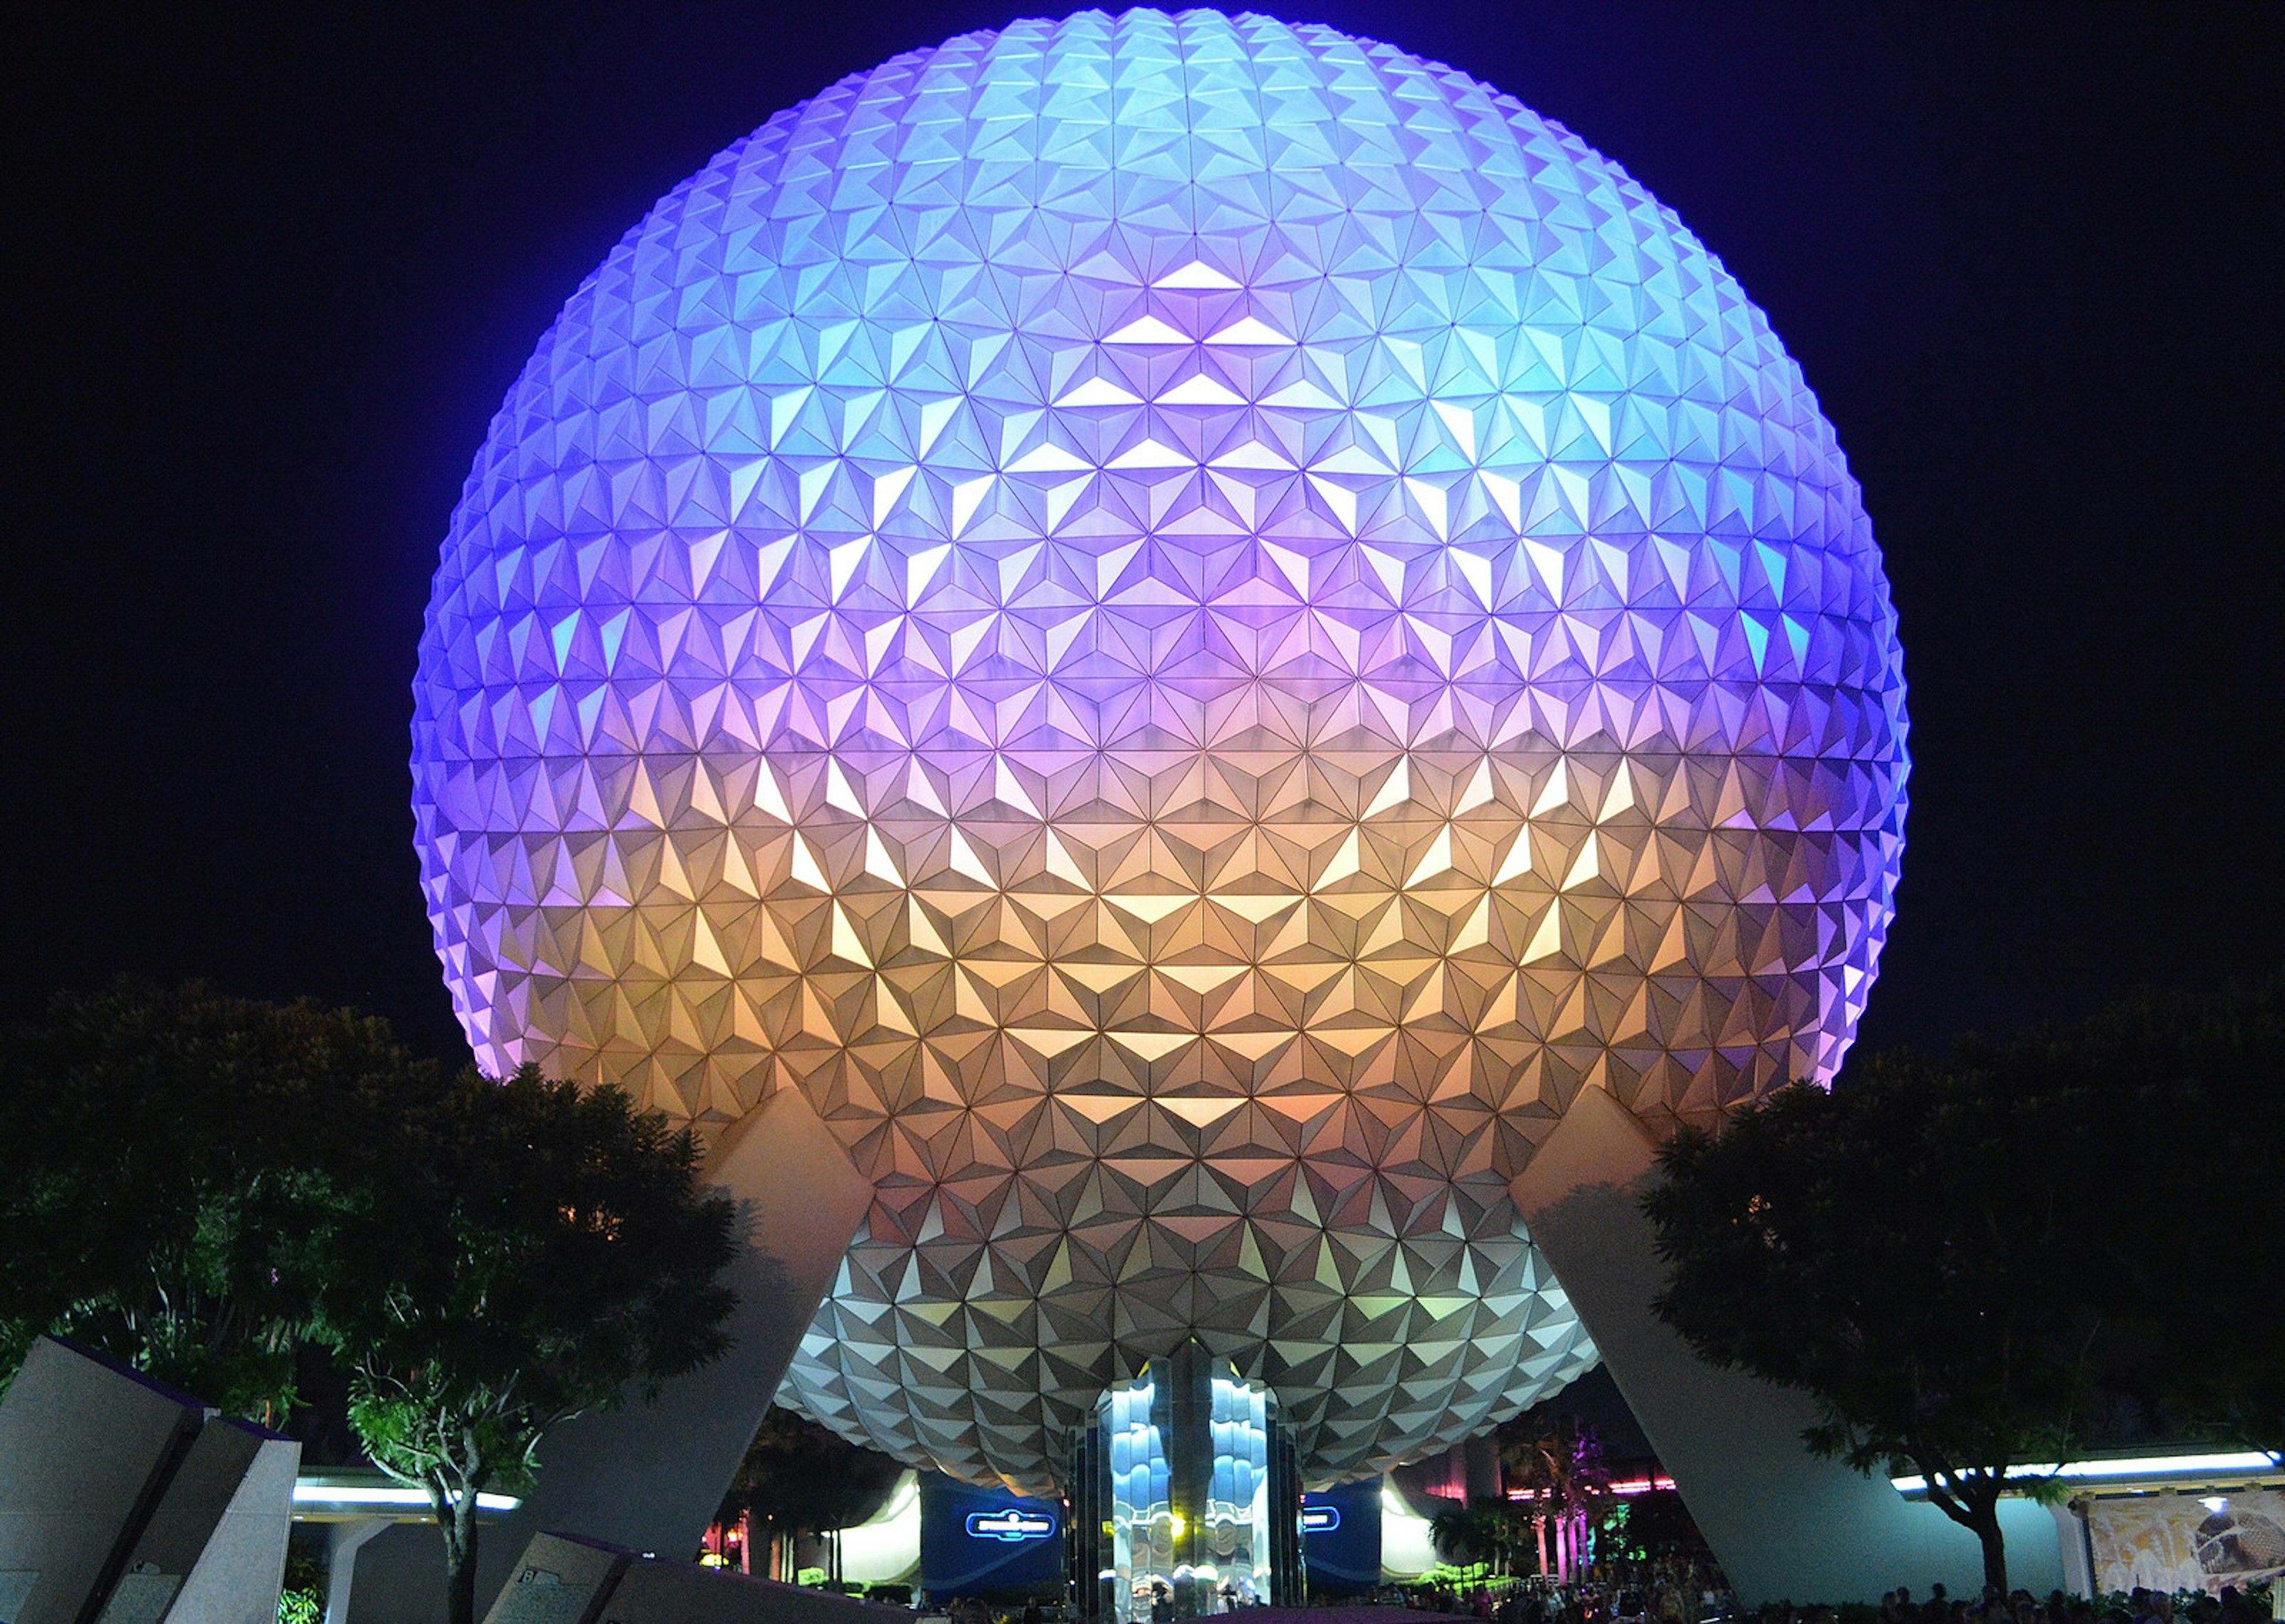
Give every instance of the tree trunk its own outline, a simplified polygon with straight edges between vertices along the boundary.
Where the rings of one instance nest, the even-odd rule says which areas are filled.
[[[475,1605],[477,1562],[476,1494],[464,1486],[457,1495],[450,1494],[441,1481],[433,1478],[428,1485],[431,1502],[446,1549],[446,1624],[476,1624]]]
[[[1970,1525],[1981,1545],[1984,1583],[2004,1597],[2008,1592],[2004,1539],[1997,1514],[1997,1495],[1971,1502],[1968,1507],[1974,1518]]]
[[[1920,1467],[1930,1501],[1945,1516],[1974,1534],[1980,1543],[1985,1584],[1995,1587],[2001,1597],[2007,1593],[2006,1553],[1997,1508],[2005,1482],[2004,1467],[1969,1472],[1941,1468],[1939,1461],[1914,1454],[1913,1463]]]

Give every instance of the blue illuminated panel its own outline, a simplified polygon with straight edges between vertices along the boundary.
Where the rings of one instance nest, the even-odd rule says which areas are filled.
[[[996,1487],[987,1488],[962,1484],[939,1473],[924,1471],[920,1476],[922,1521],[922,1588],[929,1597],[940,1603],[962,1596],[1048,1595],[1064,1578],[1061,1505],[1055,1502],[1029,1499]]]
[[[1305,1495],[1301,1514],[1304,1547],[1311,1590],[1340,1595],[1361,1594],[1377,1588],[1381,1577],[1380,1479],[1374,1479]]]

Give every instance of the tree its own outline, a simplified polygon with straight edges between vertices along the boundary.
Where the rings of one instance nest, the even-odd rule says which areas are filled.
[[[2272,1336],[2257,1331],[2263,1269],[2275,1267],[2276,1226],[2244,1225],[2236,1234],[2269,1261],[2236,1276],[2212,1263],[2209,1217],[2196,1207],[2220,1173],[2249,1197],[2276,1188],[2280,1168],[2279,981],[2246,992],[2135,1001],[2076,1026],[2043,1028],[1999,1044],[1967,1040],[1940,1063],[1896,1053],[1853,1068],[1830,1093],[1796,1086],[1735,1117],[1720,1140],[1685,1130],[1662,1153],[1662,1178],[1644,1201],[1671,1275],[1655,1307],[1705,1358],[1808,1393],[1821,1410],[1805,1441],[1867,1473],[1910,1462],[1941,1511],[1979,1538],[1987,1582],[2006,1586],[1997,1501],[2007,1487],[2052,1494],[2053,1479],[2008,1476],[2010,1469],[2081,1458],[2092,1441],[2136,1429],[2200,1427],[2276,1441],[2280,1406]],[[2252,1133],[2222,1145],[2218,1123]],[[2210,1332],[2193,1340],[2179,1334],[2191,1322]]]
[[[2100,1353],[2108,1385],[2132,1400],[2126,1419],[2140,1432],[2285,1454],[2285,1324],[2275,1306],[2274,1283],[2285,1277],[2285,1226],[2275,1220],[2277,1192],[2285,1187],[2285,970],[2245,985],[2196,994],[2136,996],[2075,1025],[2037,1029],[1992,1048],[1971,1045],[1965,1063],[1978,1067],[1985,1087],[2055,1100],[2069,1118],[2071,1173],[2085,1192],[2079,1250],[2086,1263],[2080,1286],[2106,1318]]]
[[[0,1377],[11,1374],[39,1333],[68,1333],[229,1411],[279,1424],[294,1403],[296,1352],[328,1347],[350,1367],[350,1419],[376,1464],[428,1492],[447,1542],[453,1619],[473,1618],[475,1495],[493,1481],[524,1481],[538,1440],[559,1421],[693,1368],[719,1353],[731,1296],[715,1279],[734,1249],[731,1204],[695,1189],[695,1144],[609,1087],[586,1094],[524,1071],[503,1085],[414,1059],[380,1022],[308,1003],[282,1007],[224,997],[196,984],[170,992],[124,985],[95,997],[67,996],[0,1041]]]
[[[1568,1578],[1575,1566],[1587,1529],[1599,1523],[1615,1502],[1600,1443],[1594,1430],[1542,1404],[1501,1425],[1498,1439],[1504,1475],[1510,1487],[1528,1493],[1541,1573],[1554,1571]]]
[[[772,1540],[842,1529],[873,1513],[905,1469],[892,1458],[847,1442],[822,1426],[790,1410],[773,1407],[766,1414],[735,1474],[721,1515],[726,1522],[742,1512],[764,1524]]]
[[[689,1131],[671,1132],[661,1114],[636,1112],[624,1092],[546,1080],[530,1067],[499,1083],[468,1071],[450,1084],[435,1115],[418,1128],[392,1198],[363,1212],[319,1303],[324,1322],[350,1370],[350,1420],[376,1465],[428,1495],[445,1543],[452,1624],[474,1624],[478,1495],[530,1481],[538,1445],[551,1429],[582,1412],[614,1404],[631,1385],[644,1393],[721,1354],[734,1296],[716,1278],[735,1247],[732,1204],[695,1189],[698,1152]]]
[[[294,1403],[295,1342],[316,1333],[316,1286],[347,1217],[388,1173],[388,1130],[437,1075],[405,1052],[383,1023],[306,1002],[283,1007],[224,996],[197,983],[169,991],[123,983],[98,995],[66,995],[0,1040],[0,1381],[13,1371],[34,1338],[46,1330],[74,1337],[232,1413],[279,1424]]]
[[[1457,1566],[1485,1565],[1492,1574],[1511,1573],[1517,1533],[1513,1510],[1503,1501],[1480,1497],[1470,1504],[1450,1506],[1430,1519],[1430,1541],[1441,1561]]]
[[[1654,1561],[1679,1557],[1711,1562],[1711,1552],[1681,1497],[1674,1489],[1654,1489],[1630,1497],[1625,1503],[1625,1520],[1618,1531],[1622,1554],[1637,1561]]]
[[[1908,1459],[1928,1481],[1929,1500],[1980,1540],[1987,1582],[2006,1587],[1997,1504],[2011,1466],[2073,1457],[2093,1416],[2093,1329],[2066,1282],[2077,1200],[2007,1154],[2022,1138],[2010,1130],[2014,1102],[1990,1098],[1940,1070],[1895,1062],[1844,1092],[1792,1087],[1735,1119],[1721,1141],[1685,1130],[1663,1153],[1664,1179],[1646,1201],[1672,1275],[1655,1307],[1705,1357],[1810,1393],[1822,1413],[1805,1441],[1867,1473]]]

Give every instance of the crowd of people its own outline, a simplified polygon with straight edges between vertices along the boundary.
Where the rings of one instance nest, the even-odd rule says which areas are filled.
[[[2273,1624],[2270,1596],[2226,1586],[2216,1595],[2147,1590],[2092,1598],[2053,1591],[2043,1601],[2023,1589],[2005,1594],[1989,1586],[1976,1597],[1954,1597],[1938,1582],[1921,1598],[1902,1585],[1883,1594],[1877,1608],[1859,1604],[1798,1605],[1784,1601],[1742,1611],[1717,1572],[1685,1561],[1643,1565],[1628,1578],[1604,1576],[1568,1584],[1542,1578],[1503,1578],[1457,1585],[1442,1582],[1390,1585],[1352,1602],[1481,1620],[1486,1624]],[[994,1610],[971,1597],[937,1610],[953,1624],[1016,1624],[1017,1610]],[[1048,1624],[1064,1611],[1032,1603],[1020,1608],[1021,1624]],[[1172,1618],[1171,1597],[1158,1597],[1149,1616],[1161,1624]],[[1240,1601],[1224,1597],[1221,1611],[1245,1611]]]
[[[1474,1616],[1493,1624],[1712,1624],[1734,1617],[1737,1604],[1718,1572],[1702,1562],[1681,1557],[1598,1567],[1589,1576],[1568,1581],[1541,1576],[1490,1578],[1460,1584],[1435,1581],[1386,1588],[1370,1599],[1421,1612]]]
[[[1975,1598],[1953,1598],[1940,1583],[1931,1586],[1926,1600],[1915,1601],[1908,1587],[1884,1593],[1879,1609],[1879,1624],[2268,1624],[2272,1611],[2234,1586],[2223,1586],[2218,1594],[2187,1593],[2178,1596],[2138,1587],[2127,1595],[2092,1598],[2054,1590],[2043,1601],[2021,1588],[2005,1595],[1989,1584]]]
[[[1995,1586],[1973,1597],[1953,1597],[1940,1582],[1918,1599],[1908,1586],[1883,1593],[1877,1608],[1860,1604],[1802,1604],[1781,1601],[1742,1611],[1716,1570],[1681,1561],[1579,1582],[1559,1583],[1542,1579],[1499,1580],[1461,1586],[1436,1583],[1386,1588],[1370,1600],[1415,1611],[1475,1617],[1492,1624],[2273,1624],[2271,1596],[2226,1586],[2217,1594],[2185,1592],[2178,1596],[2144,1589],[2091,1599],[2054,1590],[2044,1600],[2022,1589],[2003,1595]]]

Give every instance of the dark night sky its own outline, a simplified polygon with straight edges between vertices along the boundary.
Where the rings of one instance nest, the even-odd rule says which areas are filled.
[[[1008,20],[1007,0],[673,4],[57,6],[8,43],[7,568],[4,1000],[11,1007],[122,971],[361,1004],[443,1054],[459,1049],[415,884],[405,762],[413,654],[436,544],[489,415],[559,303],[656,195],[780,107],[898,51]],[[1569,125],[1646,183],[1728,263],[1799,358],[1862,479],[1903,619],[1916,764],[1901,911],[1865,1032],[1874,1047],[2070,1012],[2136,982],[2176,984],[2278,961],[2281,694],[2281,173],[2285,6],[1974,6],[1333,0],[1294,11],[1461,67]]]

